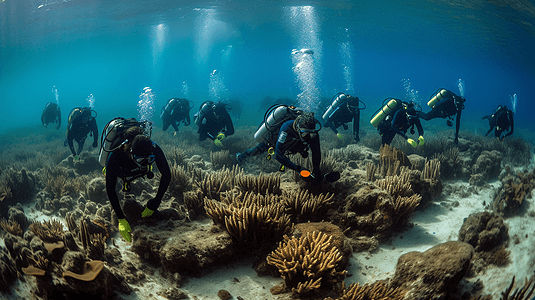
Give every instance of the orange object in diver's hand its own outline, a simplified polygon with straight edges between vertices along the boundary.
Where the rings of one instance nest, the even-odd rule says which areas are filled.
[[[301,176],[307,178],[305,177],[309,177],[311,176],[311,172],[307,170],[303,170],[299,172],[301,173],[300,174]]]

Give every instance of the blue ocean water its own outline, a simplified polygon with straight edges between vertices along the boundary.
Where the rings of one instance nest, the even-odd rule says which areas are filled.
[[[185,97],[194,102],[196,108],[205,100],[240,99],[243,112],[236,125],[257,125],[264,114],[260,104],[265,97],[299,99],[303,104],[317,109],[321,97],[330,98],[338,92],[346,92],[358,96],[368,107],[363,116],[368,119],[387,96],[405,99],[415,97],[427,111],[426,102],[438,88],[443,87],[459,93],[459,78],[465,82],[466,109],[462,118],[486,130],[488,124],[479,119],[500,104],[511,106],[510,97],[516,93],[518,101],[515,117],[515,136],[535,130],[532,119],[535,76],[535,1],[441,1],[437,0],[319,1],[192,1],[178,1],[0,0],[0,84],[3,124],[0,133],[14,128],[39,125],[41,112],[47,102],[59,102],[65,121],[70,108],[89,105],[90,95],[98,115],[99,127],[114,116],[139,117],[138,104],[145,87],[150,87],[154,93],[155,121],[159,123],[158,112],[170,97]],[[292,49],[310,48],[314,53],[309,61],[292,54]]]

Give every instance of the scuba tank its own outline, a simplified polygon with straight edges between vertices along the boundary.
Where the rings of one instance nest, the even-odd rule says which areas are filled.
[[[400,106],[401,101],[393,98],[387,102],[376,114],[370,121],[371,124],[375,127],[376,127],[384,120],[386,116],[390,114],[399,108]]]
[[[432,108],[434,107],[436,103],[447,96],[448,92],[448,91],[444,89],[440,89],[428,102],[428,106]]]
[[[267,143],[269,134],[271,130],[277,126],[280,126],[284,121],[288,120],[293,113],[292,111],[296,107],[284,105],[276,104],[269,108],[264,117],[264,121],[254,135],[254,139],[259,143]]]
[[[135,118],[131,118],[127,119],[121,117],[117,117],[110,121],[106,124],[101,135],[101,146],[99,152],[99,163],[105,167],[110,153],[118,149],[119,147],[128,142],[128,140],[124,140],[120,139],[119,134],[125,131],[129,128],[134,126],[138,126],[144,129],[144,134],[150,138],[152,133],[152,122],[148,121],[142,121],[138,122]]]
[[[211,101],[205,101],[200,105],[199,110],[194,116],[194,123],[199,126],[200,126],[203,118],[204,118],[205,114],[211,111],[212,109],[212,105],[215,104]]]
[[[335,99],[325,112],[322,117],[325,122],[327,122],[333,112],[342,104],[347,100],[347,95],[343,93],[339,93],[333,97],[337,97]]]
[[[162,120],[168,118],[173,110],[177,103],[178,99],[175,98],[171,98],[163,108],[162,106],[160,117]]]

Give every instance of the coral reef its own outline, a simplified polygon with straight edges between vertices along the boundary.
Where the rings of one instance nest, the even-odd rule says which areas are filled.
[[[492,209],[503,216],[510,216],[518,213],[522,205],[523,200],[527,197],[531,197],[531,193],[535,185],[535,170],[532,172],[520,172],[515,175],[511,174],[504,176],[501,180],[501,187],[495,192],[494,199],[491,205]]]
[[[500,173],[501,169],[501,165],[503,158],[502,154],[495,150],[491,151],[482,151],[480,155],[477,158],[476,163],[472,167],[472,174],[481,174],[485,180],[491,180],[497,178]]]
[[[305,294],[320,288],[329,288],[334,289],[341,281],[345,277],[346,271],[339,268],[339,264],[342,259],[342,256],[338,248],[331,244],[332,236],[319,232],[315,231],[298,238],[285,236],[284,241],[280,242],[278,247],[267,258],[268,264],[276,266],[284,280],[285,289],[290,290],[298,294]]]
[[[470,267],[470,261],[474,253],[473,247],[468,243],[451,241],[433,247],[424,252],[411,252],[403,254],[398,260],[394,276],[390,283],[390,287],[399,287],[407,292],[404,299],[444,299],[448,294],[457,289],[458,284],[468,271]]]
[[[471,269],[472,275],[480,273],[490,264],[499,265],[503,265],[508,263],[508,252],[505,248],[508,244],[509,237],[508,230],[502,218],[498,214],[486,211],[480,213],[472,214],[465,220],[459,232],[459,241],[466,242],[474,247],[475,252]]]
[[[371,284],[366,284],[361,286],[359,283],[355,283],[351,284],[348,288],[343,290],[341,297],[335,300],[376,300],[381,299],[396,300],[400,300],[404,299],[406,291],[398,287],[394,288],[389,287],[388,284],[383,281],[381,281]],[[327,298],[324,300],[334,300],[331,298]]]

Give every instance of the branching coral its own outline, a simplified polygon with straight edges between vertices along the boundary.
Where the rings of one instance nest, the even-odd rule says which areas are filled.
[[[433,159],[429,161],[426,161],[423,172],[421,174],[421,179],[426,180],[436,181],[440,181],[440,172],[441,164],[440,160],[436,159]]]
[[[12,197],[11,188],[6,186],[2,186],[0,189],[0,202],[7,198]]]
[[[50,221],[36,222],[31,224],[29,227],[30,230],[38,236],[45,242],[55,242],[63,240],[64,235],[63,224],[55,219],[53,219]]]
[[[388,285],[381,281],[370,285],[366,284],[362,286],[358,283],[354,283],[350,285],[348,289],[344,291],[341,297],[336,300],[398,300],[404,299],[405,291],[400,288],[390,288]]]
[[[373,182],[375,179],[375,175],[377,171],[377,165],[373,163],[370,162],[366,164],[366,180],[369,181]]]
[[[262,195],[250,193],[241,194],[235,195],[228,195],[223,198],[221,202],[209,199],[205,199],[205,208],[207,215],[213,219],[214,223],[225,225],[229,233],[240,242],[256,241],[264,239],[268,240],[273,239],[277,239],[291,230],[292,226],[289,215],[285,214],[283,207],[277,195]]]
[[[174,164],[170,166],[171,176],[171,181],[169,185],[168,192],[171,196],[175,197],[179,197],[187,190],[191,189],[192,185],[192,180],[187,171],[182,165]]]
[[[297,222],[301,222],[319,219],[317,215],[328,205],[332,204],[332,200],[335,194],[325,194],[313,195],[307,190],[295,190],[297,191],[284,192],[282,200],[287,212],[291,214],[296,218]]]
[[[218,170],[224,167],[228,167],[227,168],[231,166],[235,163],[234,158],[230,155],[229,150],[223,150],[215,152],[210,152],[210,157],[212,165],[212,169],[214,170]]]
[[[402,167],[403,171],[399,175],[391,176],[387,176],[386,178],[377,180],[375,182],[376,185],[387,192],[394,197],[401,196],[408,196],[414,194],[410,181],[410,176],[409,172],[404,172],[409,169],[403,168]]]
[[[220,171],[214,173],[208,174],[204,174],[203,178],[199,181],[195,181],[195,183],[201,190],[204,196],[213,199],[219,199],[221,193],[230,190],[236,186],[236,177],[243,175],[243,170],[235,165],[231,170],[224,168]]]
[[[268,264],[276,266],[285,282],[286,288],[300,294],[306,293],[323,286],[332,288],[344,278],[346,270],[338,271],[338,266],[343,257],[337,247],[331,244],[332,236],[316,231],[315,231],[299,238],[284,236],[284,241],[279,243],[278,248],[268,255],[267,260]]]
[[[382,177],[396,175],[400,172],[400,167],[405,166],[411,168],[411,163],[407,156],[401,151],[397,149],[386,144],[381,146],[380,151],[380,173]]]
[[[514,276],[510,285],[502,294],[501,300],[526,300],[530,299],[530,298],[533,293],[535,289],[535,284],[533,284],[534,280],[534,276],[533,276],[528,280],[526,277],[524,286],[520,288],[515,290],[512,295],[510,295],[515,283],[515,278]]]
[[[258,194],[281,194],[280,183],[280,175],[275,173],[276,174],[259,174],[258,176],[250,175],[245,175],[241,174],[236,180],[237,186],[242,190],[246,192],[252,192]]]
[[[0,225],[5,231],[17,236],[21,236],[23,235],[23,231],[20,225],[20,224],[15,221],[10,221],[12,220],[7,221],[5,220],[1,220],[0,223]]]

